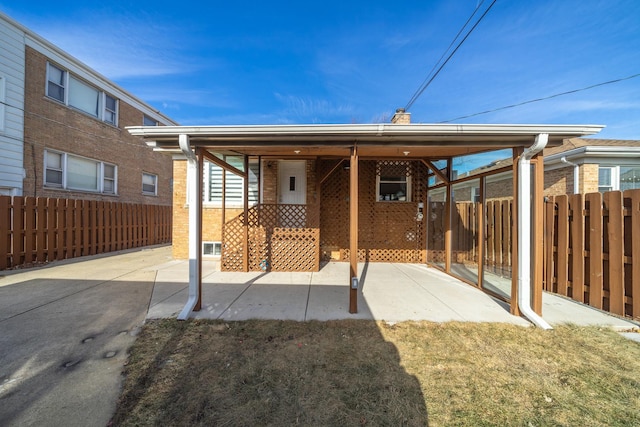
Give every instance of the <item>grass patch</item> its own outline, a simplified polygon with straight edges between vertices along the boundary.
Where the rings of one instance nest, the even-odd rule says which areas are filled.
[[[621,426],[640,425],[640,345],[606,329],[565,326],[550,331],[500,324],[406,322],[393,325],[368,321],[301,322],[281,321],[257,321],[235,322],[161,320],[147,323],[132,349],[126,370],[127,376],[112,425],[200,425],[204,426],[269,425],[408,425]]]

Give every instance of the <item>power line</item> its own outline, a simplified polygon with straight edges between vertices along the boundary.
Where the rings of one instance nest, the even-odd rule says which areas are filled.
[[[407,111],[417,100],[431,83],[437,76],[443,68],[484,18],[496,2],[498,0],[493,0],[493,1],[472,27],[440,66],[434,74],[432,69],[420,86],[413,95],[405,107]],[[442,58],[450,48],[453,43],[457,40],[460,34],[468,24],[473,17],[484,2],[483,0],[476,8],[467,21],[460,30],[447,49],[443,54],[434,67],[435,68]],[[433,75],[429,77],[432,73]]]
[[[448,123],[459,120],[477,116],[513,108],[525,105],[550,99],[566,95],[580,92],[592,89],[598,87],[629,80],[640,76],[640,73],[617,79],[599,83],[585,87],[551,95],[505,106],[468,115],[462,116],[447,120],[438,122],[439,123]]]

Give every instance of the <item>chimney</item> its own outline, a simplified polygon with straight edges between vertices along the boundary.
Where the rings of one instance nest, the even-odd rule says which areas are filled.
[[[398,108],[395,113],[393,117],[391,119],[391,123],[396,124],[410,124],[411,122],[411,113],[407,113],[404,108]]]

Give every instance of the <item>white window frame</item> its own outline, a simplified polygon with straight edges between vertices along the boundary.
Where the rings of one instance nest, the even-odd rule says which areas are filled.
[[[222,249],[222,243],[218,241],[203,241],[202,244],[202,255],[206,257],[216,258],[220,258]],[[211,253],[207,253],[209,248],[211,249]]]
[[[153,173],[143,172],[142,175],[142,194],[145,195],[157,196],[158,192],[158,175]],[[145,177],[150,177],[153,179],[154,183],[154,188],[153,192],[144,190],[145,183],[144,181]],[[148,182],[146,185],[149,185]]]
[[[621,168],[640,168],[640,164],[623,164],[621,165],[598,165],[598,175],[602,169],[606,169],[610,170],[610,174],[611,184],[608,189],[602,189],[603,185],[602,186],[599,179],[598,183],[598,192],[616,191],[620,191],[622,186],[621,185],[621,181],[622,177]]]
[[[404,180],[394,181],[388,181],[382,180],[382,176],[376,176],[376,201],[379,202],[395,202],[393,203],[411,202],[411,193],[412,195],[411,186],[411,176],[398,176],[398,178],[404,178]],[[402,183],[404,182],[406,186],[406,192],[404,200],[396,199],[386,199],[385,195],[381,195],[381,184],[390,183]]]
[[[112,95],[108,94],[103,90],[89,83],[77,76],[72,74],[67,70],[62,67],[50,62],[47,62],[46,82],[45,91],[46,96],[54,101],[59,102],[72,109],[97,119],[103,122],[118,127],[118,121],[119,99]],[[77,84],[84,85],[98,93],[97,102],[97,107],[95,115],[92,111],[86,111],[85,109],[70,105],[69,98],[69,93],[71,89],[70,80],[75,80]],[[49,83],[62,87],[63,95],[63,99],[61,100],[49,94]],[[61,85],[50,80],[50,68],[54,68],[62,73],[62,77],[63,81]],[[106,105],[106,96],[115,100],[115,112],[108,109]],[[114,113],[114,121],[110,120],[108,113]]]
[[[118,169],[117,165],[82,156],[54,150],[45,150],[43,161],[43,187],[50,189],[58,189],[82,192],[97,193],[118,196]],[[97,190],[78,188],[74,188],[68,184],[68,174],[69,172],[68,161],[70,157],[92,162],[96,164],[97,172]],[[47,158],[49,153],[61,156],[61,165],[60,169],[49,168],[47,165]],[[62,176],[62,183],[55,183],[47,182],[47,169],[60,171]],[[105,178],[104,172],[106,166],[111,166],[114,170],[114,178]],[[113,191],[105,191],[105,180],[113,181]]]
[[[244,197],[245,191],[243,178],[231,172],[226,172],[227,195],[226,207],[235,208],[240,208],[244,206]],[[209,162],[205,161],[203,169],[203,205],[206,207],[222,207],[222,197],[212,200],[211,188],[212,168],[219,169],[219,173],[225,171],[218,166]],[[257,159],[250,159],[249,164],[249,185],[257,190],[254,198],[250,192],[249,198],[249,206],[254,206],[260,202],[260,189],[258,186],[259,177],[254,172],[262,173]],[[235,198],[229,201],[230,197]],[[231,193],[229,187],[233,189]],[[230,193],[238,196],[230,195]]]
[[[103,121],[107,123],[112,125],[117,126],[118,122],[118,117],[119,103],[117,98],[113,96],[103,92]],[[107,102],[109,98],[114,100],[114,110],[109,109]],[[113,121],[109,119],[109,115],[113,115]]]

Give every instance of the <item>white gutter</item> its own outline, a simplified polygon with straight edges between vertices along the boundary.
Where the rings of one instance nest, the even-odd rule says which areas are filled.
[[[189,195],[188,203],[189,205],[189,236],[188,240],[189,250],[189,295],[188,300],[182,311],[178,316],[178,320],[184,320],[188,319],[196,305],[200,297],[201,267],[202,258],[200,245],[200,232],[199,228],[201,212],[201,204],[202,180],[198,178],[199,174],[198,167],[198,160],[191,148],[188,135],[182,133],[179,137],[179,144],[180,148],[186,157],[188,162],[187,177],[187,191]]]
[[[574,166],[573,175],[573,180],[574,194],[578,194],[579,192],[579,165],[570,161],[567,160],[565,155],[559,159],[561,162],[570,166]]]
[[[525,149],[518,162],[518,197],[517,206],[518,222],[517,226],[518,238],[518,254],[517,303],[522,314],[537,326],[543,329],[553,329],[548,323],[533,311],[531,307],[531,229],[531,165],[530,161],[533,156],[543,150],[547,144],[549,135],[542,133],[537,135],[533,145]]]

